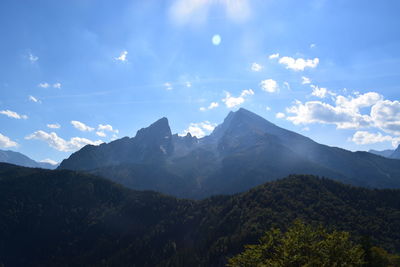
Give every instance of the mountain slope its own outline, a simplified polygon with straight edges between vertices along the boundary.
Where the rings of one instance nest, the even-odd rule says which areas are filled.
[[[393,152],[389,157],[395,159],[400,159],[400,144]]]
[[[393,154],[394,150],[389,149],[380,151],[371,149],[372,150],[367,151],[370,153],[384,157],[389,158]]]
[[[8,150],[9,151],[1,150],[0,151],[0,162],[8,163],[26,167],[42,168],[49,169],[55,169],[57,166],[48,163],[42,162],[37,162],[24,155],[21,153]]]
[[[28,169],[0,163],[0,262],[8,266],[79,266],[98,265],[104,257],[110,257],[120,249],[127,247],[138,239],[143,240],[150,235],[157,225],[161,226],[164,220],[171,220],[180,207],[180,201],[184,205],[189,202],[181,201],[151,192],[140,192],[127,190],[106,180],[89,175],[70,171],[48,171],[40,169]],[[142,257],[135,262],[141,266],[152,266],[151,260],[141,256],[141,253],[159,253],[158,258],[162,257],[163,252],[158,252],[159,247],[155,243],[153,248],[148,248],[144,245],[131,256]],[[165,245],[166,241],[161,232],[158,236],[161,245]]]
[[[134,189],[151,189],[181,197],[194,198],[202,198],[215,194],[241,192],[261,183],[286,176],[293,173],[326,176],[346,183],[360,186],[382,188],[400,188],[400,165],[398,160],[388,159],[365,152],[352,152],[342,149],[319,144],[309,138],[284,129],[245,109],[240,109],[235,112],[230,112],[222,124],[218,125],[210,135],[200,139],[188,135],[184,137],[172,134],[166,118],[161,119],[147,128],[142,129],[132,138],[123,138],[110,143],[97,146],[86,146],[61,163],[59,169],[85,170],[121,183]],[[157,166],[160,176],[152,180],[157,183],[152,184],[137,175],[144,168],[151,169]],[[168,184],[163,177],[173,177]],[[185,188],[179,192],[173,188]],[[141,170],[136,171],[137,166]]]
[[[284,229],[297,217],[308,223],[321,224],[329,228],[350,231],[356,239],[365,235],[370,236],[373,243],[394,252],[400,252],[400,190],[372,190],[347,186],[330,180],[307,176],[294,176],[262,185],[242,194],[214,197],[200,201],[180,200],[152,192],[141,192],[129,190],[104,179],[73,171],[54,171],[26,168],[0,163],[0,265],[11,266],[225,266],[226,257],[240,252],[244,244],[253,243],[267,230],[274,226]]]
[[[394,150],[382,150],[384,151],[370,150],[369,152],[374,154],[382,156],[388,158],[396,159],[400,159],[400,145]]]
[[[98,146],[91,145],[87,145],[77,152],[72,154],[68,159],[61,162],[59,169],[88,170],[106,166],[128,163],[154,163],[161,164],[164,159],[171,153],[172,146],[171,144],[172,134],[166,118],[162,118],[146,128],[139,130],[134,138],[130,138],[126,137],[121,139],[116,140],[108,144],[104,143]]]

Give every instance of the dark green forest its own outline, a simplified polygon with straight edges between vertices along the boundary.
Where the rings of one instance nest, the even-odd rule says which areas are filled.
[[[325,227],[329,231],[347,231],[351,236],[351,241],[361,245],[363,240],[368,239],[371,247],[378,247],[388,253],[400,253],[400,190],[374,190],[349,186],[328,179],[302,175],[295,175],[259,186],[247,192],[230,196],[215,196],[199,201],[180,199],[149,191],[134,191],[99,177],[74,171],[33,169],[0,163],[0,262],[6,266],[225,266],[230,258],[242,252],[245,244],[256,244],[263,235],[273,227],[286,231],[297,218],[309,225]]]

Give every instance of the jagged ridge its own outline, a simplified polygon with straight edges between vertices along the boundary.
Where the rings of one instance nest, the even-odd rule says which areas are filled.
[[[182,197],[199,198],[215,194],[228,194],[240,192],[267,181],[277,179],[293,173],[321,175],[354,185],[383,188],[400,188],[400,165],[397,160],[386,159],[366,152],[351,152],[343,149],[321,145],[306,137],[279,127],[257,115],[242,108],[235,112],[230,112],[222,124],[216,127],[210,135],[200,139],[188,135],[184,137],[172,134],[166,118],[162,118],[147,128],[139,130],[135,137],[122,139],[98,146],[86,146],[61,163],[60,169],[87,170],[114,180],[133,188],[150,189]],[[151,179],[158,184],[149,183],[146,173],[150,173],[150,169],[158,169],[160,177]],[[166,182],[163,177],[169,177]],[[161,186],[164,182],[169,185]]]

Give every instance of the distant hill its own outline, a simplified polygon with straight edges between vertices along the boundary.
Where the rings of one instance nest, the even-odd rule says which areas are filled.
[[[285,230],[297,217],[311,224],[321,224],[331,229],[350,231],[356,240],[363,236],[369,236],[372,243],[393,252],[400,252],[400,190],[372,190],[344,185],[330,180],[301,175],[293,175],[287,178],[261,185],[247,192],[231,196],[216,196],[199,201],[181,200],[152,192],[133,191],[102,178],[74,171],[33,169],[0,163],[0,265],[9,266],[219,266],[225,266],[226,258],[241,251],[244,244],[254,243],[273,225]]]
[[[54,169],[58,167],[58,165],[53,165],[49,163],[43,162],[38,162],[31,159],[25,155],[21,153],[8,150],[9,151],[1,150],[0,151],[0,162],[8,163],[26,167],[41,168],[50,169]]]
[[[387,149],[389,150],[384,150],[380,151],[376,150],[370,150],[367,152],[377,155],[382,156],[388,158],[390,158],[394,151],[394,150]]]
[[[304,136],[284,129],[245,109],[240,109],[235,112],[230,112],[222,124],[216,127],[210,135],[200,139],[190,135],[182,136],[172,135],[167,119],[163,118],[149,126],[138,131],[135,137],[131,138],[126,137],[100,146],[87,145],[60,164],[59,169],[84,170],[105,177],[134,189],[155,190],[180,197],[201,198],[216,194],[228,194],[242,192],[254,186],[292,174],[310,174],[324,176],[353,185],[375,188],[400,188],[400,165],[398,160],[384,158],[367,152],[352,152],[339,148],[322,145]],[[152,173],[152,178],[148,179],[147,173]]]
[[[380,151],[374,150],[370,150],[369,153],[371,153],[382,156],[387,158],[396,159],[400,159],[400,145],[394,150],[386,150]]]

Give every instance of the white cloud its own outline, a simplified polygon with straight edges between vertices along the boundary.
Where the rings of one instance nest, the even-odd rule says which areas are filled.
[[[201,106],[200,111],[204,111],[213,109],[218,107],[219,105],[219,103],[217,102],[211,102],[209,106],[207,107],[202,107]]]
[[[216,126],[218,126],[214,123],[210,123],[209,121],[203,121],[205,122],[195,123],[190,123],[190,124],[186,130],[184,130],[182,134],[179,135],[184,136],[188,134],[186,133],[190,133],[192,136],[196,136],[197,138],[201,138],[205,136],[207,134],[213,131]]]
[[[316,44],[312,43],[311,45],[310,43],[310,47],[311,49],[316,47]]]
[[[107,136],[105,132],[100,131],[96,131],[96,135],[100,136],[101,137],[106,137]]]
[[[127,61],[127,57],[128,51],[124,50],[126,51],[122,51],[119,56],[114,59],[122,62],[126,62]]]
[[[393,147],[398,140],[396,142],[392,136],[386,135],[382,135],[380,132],[376,133],[372,133],[365,131],[357,131],[350,140],[354,142],[355,143],[361,145],[378,143],[385,142],[393,142]]]
[[[385,131],[386,132],[391,133],[396,135],[400,135],[400,101],[381,100],[376,102],[376,103],[371,109],[371,117],[375,124],[375,126]],[[365,100],[366,103],[369,100]]]
[[[192,83],[191,82],[187,82],[186,81],[185,86],[189,88],[192,87]]]
[[[54,124],[47,124],[47,127],[53,129],[57,129],[61,128],[60,124],[56,123]]]
[[[310,101],[303,103],[297,100],[294,105],[286,109],[287,113],[292,115],[285,117],[295,124],[308,124],[313,123],[334,124],[337,128],[348,129],[375,128],[395,136],[384,135],[379,133],[375,134],[360,131],[351,139],[358,144],[364,144],[381,141],[391,141],[393,145],[398,145],[400,138],[400,102],[396,101],[384,100],[382,96],[375,92],[369,92],[362,94],[358,93],[348,96],[330,94],[333,96],[334,104],[331,104],[320,101]]]
[[[302,84],[310,84],[311,83],[311,79],[307,77],[303,76],[302,77]]]
[[[62,84],[58,82],[53,84],[53,85],[50,84],[46,82],[41,82],[43,83],[39,83],[38,86],[38,87],[43,88],[48,88],[52,86],[54,88],[60,89],[62,86]]]
[[[290,57],[282,57],[279,59],[279,63],[282,64],[286,65],[287,70],[288,69],[291,69],[297,71],[302,71],[306,68],[315,68],[319,64],[319,60],[318,58],[310,59],[297,58],[297,59]]]
[[[269,57],[269,59],[274,59],[279,58],[280,54],[279,56],[279,53],[274,53],[276,54],[271,54]]]
[[[163,84],[165,85],[164,86],[166,90],[172,90],[173,88],[171,83],[167,82]]]
[[[271,109],[271,107],[267,106],[266,107],[266,111],[270,111]]]
[[[382,96],[374,92],[368,92],[368,93],[357,95],[356,97],[350,96],[346,97],[342,95],[336,96],[335,105],[333,105],[319,101],[310,101],[303,104],[302,102],[296,100],[295,105],[287,108],[287,112],[295,115],[286,117],[295,124],[303,124],[316,123],[335,124],[339,128],[356,128],[369,127],[374,125],[374,120],[371,116],[361,113],[359,109],[373,106],[381,101]]]
[[[29,57],[28,57],[31,63],[36,63],[34,62],[38,61],[39,57],[36,56],[31,53],[29,53]]]
[[[21,115],[16,112],[9,110],[1,110],[0,113],[1,114],[5,115],[11,118],[18,119],[26,119],[29,117],[26,115]]]
[[[49,158],[41,160],[39,161],[42,163],[47,163],[53,165],[57,165],[58,163],[58,162],[51,159],[47,159]]]
[[[382,100],[382,96],[379,94],[375,92],[368,92],[364,94],[359,94],[355,97],[351,96],[346,97],[341,95],[337,96],[335,101],[337,106],[355,111],[357,111],[361,108],[368,107],[370,107],[376,104]]]
[[[335,106],[319,101],[310,101],[303,104],[302,102],[296,100],[296,104],[286,109],[287,113],[295,114],[292,116],[288,116],[287,119],[291,121],[295,124],[307,124],[314,123],[335,124],[339,128],[354,128],[365,127],[369,125],[370,123],[369,117],[365,115],[361,115],[360,113],[347,109]]]
[[[6,148],[18,146],[18,144],[10,139],[9,137],[5,136],[0,133],[0,147],[2,148]]]
[[[36,103],[40,103],[40,100],[35,97],[30,95],[29,98],[29,100]]]
[[[275,117],[279,119],[285,118],[286,115],[284,113],[280,112],[276,113]]]
[[[115,129],[114,130],[112,126],[108,124],[104,125],[103,124],[99,124],[98,126],[98,130],[103,131],[107,131],[117,133],[119,133],[119,130]]]
[[[214,102],[210,103],[210,104],[208,108],[209,109],[213,109],[219,106],[218,102]]]
[[[185,134],[189,133],[193,136],[200,138],[204,137],[206,135],[203,129],[200,127],[195,123],[191,123],[187,129],[185,130],[183,135],[187,135]]]
[[[59,83],[54,83],[53,86],[55,88],[60,89],[62,85],[60,84],[62,83],[57,82]]]
[[[71,121],[71,124],[77,129],[81,131],[92,131],[95,129],[91,127],[90,127],[83,123],[78,121]]]
[[[49,146],[59,151],[67,152],[74,151],[78,150],[84,146],[89,144],[92,145],[98,145],[104,142],[100,140],[94,141],[85,138],[75,137],[71,138],[69,141],[65,140],[57,135],[55,132],[48,133],[44,131],[40,130],[35,132],[30,135],[25,137],[25,139],[30,140],[34,139],[39,140],[46,142]]]
[[[284,83],[283,81],[284,86],[289,90],[291,90],[290,84],[289,83],[285,81]]]
[[[275,80],[271,79],[269,79],[261,81],[260,85],[262,89],[263,90],[267,92],[272,93],[277,92],[279,88],[277,82]]]
[[[201,127],[207,131],[211,132],[212,131],[214,130],[217,125],[216,123],[210,123],[209,121],[205,121],[201,123]]]
[[[253,64],[252,62],[251,69],[252,71],[257,72],[261,71],[263,68],[263,66],[255,62]]]
[[[330,95],[334,94],[326,89],[328,88],[321,88],[317,86],[313,85],[311,85],[309,86],[313,89],[312,94],[312,95],[320,98],[325,98],[328,94],[332,94]]]
[[[46,82],[42,82],[44,83],[40,83],[39,82],[38,87],[44,88],[46,88],[50,87],[50,84]]]
[[[226,92],[226,97],[223,99],[222,100],[226,105],[228,108],[232,108],[242,104],[247,96],[254,95],[254,91],[251,89],[247,89],[242,91],[239,97],[234,97],[228,92]]]
[[[99,124],[97,130],[96,134],[101,137],[105,137],[108,135],[104,132],[111,132],[118,135],[119,131],[118,129],[113,129],[113,127],[112,126],[108,124],[104,125],[103,124]]]

